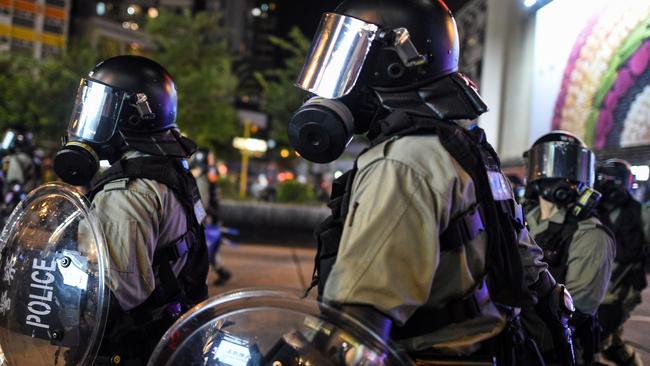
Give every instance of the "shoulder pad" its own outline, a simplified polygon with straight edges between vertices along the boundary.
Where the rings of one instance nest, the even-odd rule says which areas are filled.
[[[109,192],[107,191],[122,190],[126,190],[129,180],[129,178],[123,178],[121,179],[114,180],[110,182],[109,182],[104,185],[103,190],[104,191]]]

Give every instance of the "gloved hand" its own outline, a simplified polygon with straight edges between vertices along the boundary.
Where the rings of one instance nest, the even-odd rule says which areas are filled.
[[[576,364],[571,330],[568,323],[575,310],[572,298],[570,294],[562,284],[554,283],[550,291],[540,295],[539,301],[535,308],[536,312],[544,322],[552,335],[555,351],[560,364],[566,366],[572,366]]]

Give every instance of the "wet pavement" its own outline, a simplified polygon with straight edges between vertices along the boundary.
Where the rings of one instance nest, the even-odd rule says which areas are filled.
[[[313,266],[314,249],[291,247],[252,245],[246,245],[226,246],[222,248],[223,259],[227,267],[232,273],[232,279],[223,286],[210,286],[210,295],[213,296],[226,291],[248,287],[281,287],[298,291],[303,289],[310,283]],[[626,324],[624,338],[631,342],[637,349],[646,365],[650,365],[650,287],[644,291],[643,297],[644,301],[635,311]],[[211,271],[209,279],[210,283],[217,277]]]

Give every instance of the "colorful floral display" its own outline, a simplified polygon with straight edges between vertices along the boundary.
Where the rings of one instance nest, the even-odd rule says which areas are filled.
[[[598,11],[588,22],[575,42],[564,72],[559,94],[556,101],[552,126],[558,128],[575,133],[596,149],[608,147],[621,147],[650,144],[650,89],[646,86],[650,85],[650,0],[637,0],[629,2],[619,2],[613,3]]]

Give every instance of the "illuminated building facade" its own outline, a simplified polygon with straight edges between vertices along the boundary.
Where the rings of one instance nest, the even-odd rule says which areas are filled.
[[[25,52],[33,54],[35,58],[40,59],[48,55],[60,53],[65,46],[68,32],[71,0],[0,0],[0,52]]]

